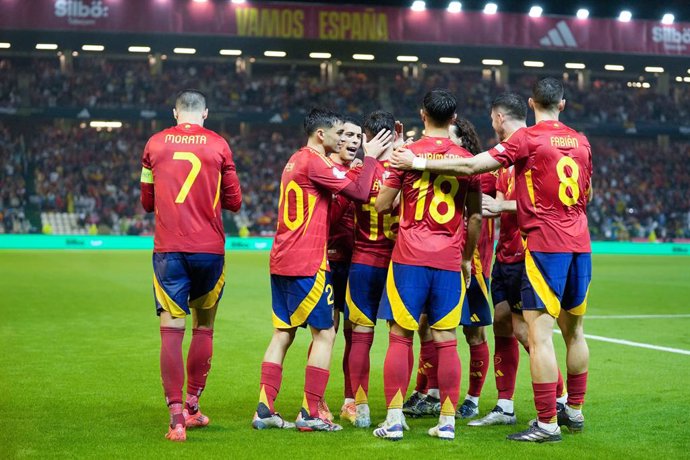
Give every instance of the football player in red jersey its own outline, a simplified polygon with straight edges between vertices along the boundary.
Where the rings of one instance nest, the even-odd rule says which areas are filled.
[[[242,200],[240,186],[231,152],[226,141],[216,133],[203,127],[208,111],[204,94],[189,88],[178,93],[173,111],[178,125],[153,135],[146,144],[142,159],[141,202],[147,212],[155,212],[153,264],[154,273],[153,280],[156,310],[160,318],[161,350],[160,359],[161,373],[166,400],[170,413],[170,423],[167,438],[174,441],[185,441],[187,427],[207,426],[210,420],[199,411],[198,401],[205,386],[211,363],[214,321],[218,304],[223,292],[225,277],[224,267],[225,237],[221,215],[221,209],[239,211]],[[191,311],[193,322],[192,339],[187,358],[187,396],[183,409],[182,391],[185,375],[182,347],[186,317]]]
[[[340,324],[340,314],[345,312],[345,293],[354,243],[354,203],[338,195],[334,195],[331,208],[328,247],[328,257],[334,294],[334,327],[337,334]],[[362,144],[362,128],[358,120],[350,116],[344,116],[343,121],[343,136],[344,144],[340,150],[329,155],[335,166],[344,172],[348,172]],[[349,321],[345,320],[343,326],[343,334],[345,342],[342,365],[344,378],[344,402],[341,409],[340,417],[353,420],[355,415],[354,405],[354,397],[351,389],[348,359],[351,347],[352,327]],[[327,418],[332,421],[333,417],[325,401],[321,401],[322,418]]]
[[[384,365],[384,389],[388,411],[385,423],[374,432],[374,436],[394,440],[403,438],[403,421],[402,406],[409,382],[412,364],[409,360],[413,334],[418,329],[421,315],[426,312],[438,355],[438,379],[441,403],[439,423],[429,430],[429,435],[445,439],[455,439],[455,418],[460,386],[460,362],[457,349],[456,329],[459,324],[467,284],[471,275],[471,261],[481,228],[481,193],[477,179],[435,174],[391,170],[380,191],[375,203],[375,210],[380,213],[391,210],[396,197],[401,192],[401,203],[399,231],[387,276],[385,291],[379,309],[378,317],[390,322],[389,346]],[[433,90],[426,94],[420,114],[425,126],[425,137],[407,147],[421,158],[469,158],[471,154],[449,140],[449,125],[455,120],[456,98],[446,90]],[[467,242],[463,244],[464,213],[467,200],[469,227]]]
[[[581,409],[586,389],[589,353],[583,330],[583,316],[586,311],[589,285],[591,281],[591,243],[587,224],[586,207],[591,190],[592,157],[590,144],[586,137],[559,121],[559,114],[565,107],[563,84],[554,78],[544,78],[535,84],[529,105],[535,111],[536,125],[519,129],[496,147],[471,159],[450,159],[428,160],[415,157],[411,151],[401,151],[393,156],[394,164],[399,167],[465,175],[470,175],[515,165],[515,172],[518,220],[525,243],[525,272],[521,291],[523,315],[528,325],[531,373],[538,417],[527,430],[508,436],[509,440],[528,442],[554,442],[562,440],[560,426],[565,426],[572,432],[581,431],[585,425]],[[552,338],[552,329],[557,319],[567,348],[568,390],[567,403],[562,411],[557,411],[557,390],[558,368]]]
[[[333,194],[340,194],[352,200],[362,200],[367,197],[376,167],[376,157],[391,144],[392,133],[381,131],[370,142],[363,142],[365,157],[361,172],[354,181],[334,165],[327,155],[339,150],[344,144],[342,122],[338,114],[315,108],[305,117],[304,126],[309,142],[290,157],[283,171],[281,181],[277,230],[270,256],[273,320],[274,332],[262,362],[259,400],[252,424],[255,429],[295,427],[275,412],[274,405],[282,380],[282,363],[299,327],[308,325],[312,335],[312,349],[309,355],[306,371],[303,403],[295,425],[302,431],[338,431],[341,427],[319,417],[318,406],[323,397],[329,376],[332,349],[335,338],[333,323],[333,289],[326,255],[330,207]]]

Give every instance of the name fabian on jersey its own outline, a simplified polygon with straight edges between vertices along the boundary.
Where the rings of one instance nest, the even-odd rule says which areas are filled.
[[[184,144],[207,144],[207,137],[204,135],[180,135],[166,134],[164,141],[165,143]]]

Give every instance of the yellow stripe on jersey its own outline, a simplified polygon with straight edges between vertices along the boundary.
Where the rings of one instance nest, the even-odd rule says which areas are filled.
[[[386,285],[386,294],[391,307],[394,320],[400,326],[407,330],[416,331],[419,329],[419,325],[417,321],[409,312],[403,302],[395,284],[392,261],[388,270]]]
[[[460,323],[462,307],[466,293],[464,276],[461,272],[460,275],[461,295],[458,303],[451,311],[438,321],[430,326],[432,329],[441,330],[446,330],[455,329]]]
[[[303,235],[307,233],[306,232],[309,226],[310,222],[312,218],[316,203],[317,197],[316,197],[312,195],[307,192],[308,204],[308,217],[306,223],[304,227]]]
[[[224,272],[225,270],[225,266],[218,280],[212,290],[205,294],[193,300],[190,300],[189,304],[190,308],[203,309],[208,309],[214,307],[217,303],[225,283],[225,276]]]
[[[219,171],[218,178],[218,183],[216,193],[213,204],[214,217],[215,215],[215,210],[219,200],[221,187],[222,177],[221,173]]]
[[[568,310],[569,313],[573,315],[580,316],[584,315],[586,313],[588,300],[589,289],[590,285],[588,284],[587,290],[583,302],[579,305]]]
[[[480,288],[484,296],[487,300],[488,301],[489,299],[488,288],[485,281],[483,274],[479,274],[475,276],[475,277]]]
[[[349,280],[348,280],[345,297],[346,304],[348,308],[348,319],[354,324],[362,326],[371,327],[375,327],[375,325],[361,310],[355,303],[351,297],[350,284]]]
[[[155,272],[153,276],[154,291],[157,302],[161,305],[164,310],[170,313],[173,318],[182,318],[186,317],[186,312],[176,304],[176,302],[167,294],[158,281]]]
[[[143,183],[153,184],[154,183],[154,179],[153,175],[152,170],[144,167],[142,167],[140,182]]]
[[[525,174],[526,185],[527,187],[529,197],[533,207],[536,213],[536,205],[534,189],[532,177],[532,171],[528,170]]]
[[[290,325],[294,327],[302,325],[307,319],[323,295],[325,287],[325,282],[326,278],[324,270],[320,270],[316,273],[314,284],[305,298],[300,304],[290,318]]]
[[[548,313],[555,318],[558,318],[561,308],[560,300],[558,298],[546,281],[536,264],[528,248],[525,252],[525,267],[528,278],[532,287],[539,298],[545,306]]]
[[[479,249],[477,246],[474,251],[473,256],[472,263],[474,267],[475,273],[480,275],[484,272],[483,271]]]

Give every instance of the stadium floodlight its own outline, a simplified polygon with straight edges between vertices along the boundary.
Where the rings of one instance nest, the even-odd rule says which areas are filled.
[[[90,127],[95,128],[121,128],[122,126],[122,122],[118,121],[91,121],[89,124]]]
[[[245,0],[232,0],[231,3],[234,4],[244,4],[245,2]]]
[[[242,53],[242,51],[237,49],[221,49],[219,52],[220,55],[227,56],[240,56]]]
[[[673,24],[675,19],[674,15],[670,13],[665,13],[662,18],[661,23],[665,25],[669,25]]]
[[[585,8],[581,8],[577,10],[576,17],[581,20],[584,20],[588,18],[589,16],[589,10]]]
[[[198,3],[205,3],[209,0],[193,0],[193,2]]]
[[[411,9],[414,11],[423,11],[426,9],[426,5],[425,1],[421,0],[414,0],[412,4]]]
[[[585,69],[586,67],[587,66],[583,63],[575,63],[567,62],[565,65],[566,68],[571,69]]]
[[[332,56],[332,54],[327,52],[311,52],[309,55],[310,58],[317,59],[330,59]]]
[[[356,60],[360,60],[371,61],[375,59],[375,56],[371,54],[354,54],[353,53],[352,58]]]
[[[194,48],[187,48],[177,47],[179,48],[174,48],[173,51],[176,54],[187,54],[191,55],[196,53],[196,49]]]
[[[274,51],[268,50],[263,53],[265,57],[277,57],[279,58],[286,57],[287,53],[284,51]]]
[[[652,66],[648,66],[644,68],[645,72],[654,73],[662,73],[664,72],[664,68],[662,67]]]
[[[73,51],[72,54],[73,57],[77,57],[79,56],[79,52],[77,51]]]
[[[462,61],[461,60],[460,58],[452,57],[440,57],[439,60],[440,63],[449,64],[458,64]]]
[[[540,6],[532,6],[529,11],[528,15],[531,17],[538,18],[536,17],[541,17],[541,16],[543,12],[543,8]]]
[[[55,50],[59,47],[57,46],[59,45],[55,44],[39,43],[35,45],[35,49],[40,50]]]
[[[151,51],[151,48],[148,46],[130,46],[129,48],[128,46],[128,51],[132,53],[147,53]]]
[[[486,4],[483,10],[483,13],[489,15],[493,15],[497,13],[498,7],[496,3],[491,3],[491,2]]]
[[[632,18],[632,13],[628,10],[624,10],[620,12],[618,19],[621,22],[630,22]]]
[[[416,62],[420,59],[416,56],[406,55],[401,55],[397,56],[397,61],[402,62]]]
[[[523,61],[523,65],[526,67],[530,67],[539,68],[544,67],[544,62],[540,61]]]
[[[503,65],[503,61],[499,59],[483,59],[482,62],[483,65],[488,66],[498,66]]]
[[[102,52],[106,48],[102,45],[92,45],[84,44],[86,45],[82,45],[81,49],[84,51]]]
[[[462,9],[462,3],[458,1],[451,1],[447,7],[447,11],[450,13],[460,13]]]
[[[676,82],[683,82],[683,77],[679,76],[678,75],[675,79]]]
[[[616,65],[608,64],[604,66],[605,70],[612,71],[624,71],[625,69],[623,65]]]
[[[11,47],[11,44],[7,42],[0,42],[0,49],[7,49]]]
[[[689,83],[690,83],[690,77],[684,77],[683,80],[684,82]]]
[[[651,88],[651,84],[648,82],[643,82],[642,85],[643,88]]]

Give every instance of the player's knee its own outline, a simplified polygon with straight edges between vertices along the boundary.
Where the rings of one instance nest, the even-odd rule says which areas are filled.
[[[486,342],[486,336],[485,332],[484,327],[469,327],[465,326],[463,329],[463,334],[465,335],[466,341],[468,345],[473,346],[479,345]]]

